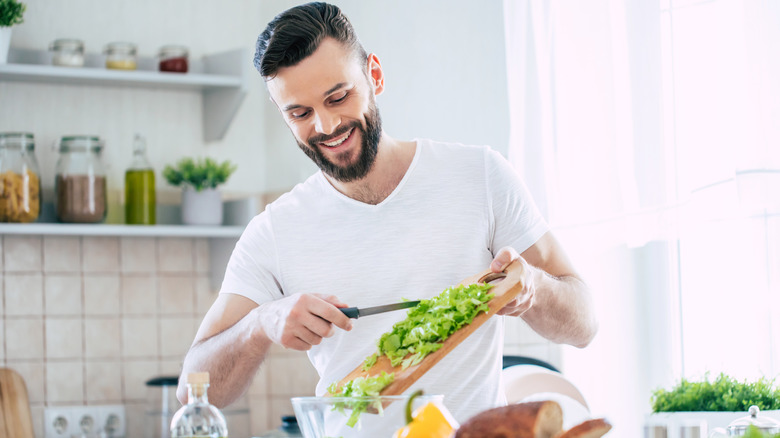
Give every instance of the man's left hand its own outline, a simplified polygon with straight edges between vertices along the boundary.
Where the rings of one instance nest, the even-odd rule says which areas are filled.
[[[520,316],[532,307],[535,293],[534,277],[533,272],[534,268],[529,265],[517,252],[514,248],[508,247],[503,247],[497,254],[491,264],[491,270],[497,273],[502,272],[504,268],[514,261],[523,265],[523,278],[522,283],[524,286],[523,290],[511,301],[497,313],[501,315],[516,316]]]

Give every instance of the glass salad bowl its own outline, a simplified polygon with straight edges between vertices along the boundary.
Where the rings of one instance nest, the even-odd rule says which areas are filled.
[[[295,397],[291,400],[300,429],[305,438],[340,438],[363,437],[390,438],[399,429],[406,425],[406,405],[412,394],[396,396],[338,397]],[[417,396],[413,401],[412,410],[415,411],[431,402],[443,407],[443,395],[424,395]]]

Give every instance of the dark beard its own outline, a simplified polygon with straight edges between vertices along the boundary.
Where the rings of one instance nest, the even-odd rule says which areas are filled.
[[[327,136],[318,136],[308,139],[308,145],[298,142],[299,146],[308,157],[326,174],[341,182],[349,182],[361,179],[369,172],[373,165],[377,155],[379,140],[381,136],[381,118],[375,103],[371,101],[368,112],[364,114],[366,127],[356,120],[342,126]],[[347,132],[353,128],[361,133],[362,141],[358,159],[356,163],[343,167],[328,160],[323,153],[319,145],[321,141],[337,137]]]

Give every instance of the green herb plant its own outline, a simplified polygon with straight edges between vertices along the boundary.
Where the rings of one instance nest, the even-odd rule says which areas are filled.
[[[14,0],[0,0],[0,27],[10,27],[14,25],[23,23],[23,15],[26,9],[26,4]]]
[[[367,411],[368,407],[373,407],[380,415],[383,412],[381,400],[377,397],[382,389],[394,381],[394,373],[390,373],[382,372],[380,375],[371,377],[358,377],[346,383],[339,389],[337,383],[331,384],[328,388],[328,392],[337,397],[355,397],[359,399],[348,402],[336,402],[333,408],[346,416],[345,409],[351,409],[352,412],[346,424],[350,427],[354,427],[362,413]]]
[[[651,400],[653,412],[714,411],[740,411],[747,412],[750,406],[755,405],[762,410],[769,410],[780,409],[780,389],[774,388],[774,379],[761,378],[751,383],[738,381],[722,372],[714,381],[710,382],[707,373],[703,381],[690,381],[684,378],[670,390],[658,389],[653,393]]]
[[[236,166],[227,160],[221,164],[210,158],[193,160],[192,158],[183,158],[175,166],[167,165],[163,171],[163,175],[170,185],[174,186],[187,185],[198,191],[209,188],[217,188],[218,185],[225,183],[230,175],[236,170]]]

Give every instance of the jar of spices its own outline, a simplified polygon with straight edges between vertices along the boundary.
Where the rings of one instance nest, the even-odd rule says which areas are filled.
[[[38,166],[34,153],[34,138],[32,133],[21,133],[7,132],[0,134],[0,222],[33,222],[38,218],[40,211],[40,180]]]
[[[137,47],[135,44],[126,42],[115,42],[107,45],[105,49],[106,61],[106,68],[110,69],[127,70],[135,70],[137,66]]]
[[[82,67],[84,64],[84,44],[81,40],[73,39],[57,39],[51,43],[49,49],[52,53],[52,64],[57,66],[74,67]]]
[[[159,52],[159,71],[163,72],[188,73],[188,50],[186,47],[178,45],[166,45],[161,48]]]
[[[60,155],[56,166],[55,189],[56,198],[55,207],[57,219],[62,222],[83,223],[93,223],[102,221],[106,218],[107,195],[106,172],[101,156],[104,143],[96,136],[83,136],[62,136],[59,148]]]

